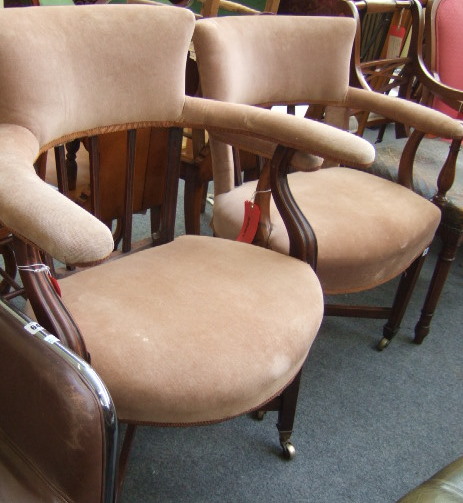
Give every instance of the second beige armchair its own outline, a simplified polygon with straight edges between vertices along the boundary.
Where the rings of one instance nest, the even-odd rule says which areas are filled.
[[[251,16],[244,18],[219,18],[198,21],[194,36],[194,43],[204,97],[237,103],[245,103],[267,108],[277,105],[309,105],[307,116],[346,127],[350,109],[371,111],[392,117],[411,126],[419,134],[425,132],[453,139],[462,139],[463,128],[459,123],[435,111],[405,101],[349,86],[349,70],[351,49],[356,29],[355,20],[347,18],[268,16]],[[401,163],[401,183],[394,183],[364,172],[354,158],[346,163],[339,158],[337,139],[332,135],[329,155],[314,151],[324,160],[293,158],[293,171],[287,179],[302,213],[311,225],[318,248],[317,272],[325,294],[344,294],[373,288],[398,276],[403,275],[392,307],[325,305],[326,314],[388,319],[378,349],[384,349],[397,332],[428,246],[432,241],[440,220],[440,209],[411,190],[413,152],[406,147]],[[268,158],[273,155],[275,145],[255,142],[241,143],[234,137],[222,134],[211,137],[215,190],[213,229],[217,236],[232,239],[238,237],[244,216],[244,201],[256,198],[263,202],[261,225],[257,240],[269,248],[288,255],[291,249],[286,228],[277,208],[281,211],[284,203],[264,197],[266,168],[259,182],[248,182],[236,187],[234,181],[234,161],[229,144],[234,144]]]

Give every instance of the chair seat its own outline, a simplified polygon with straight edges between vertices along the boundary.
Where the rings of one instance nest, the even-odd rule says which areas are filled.
[[[432,241],[440,219],[440,211],[435,205],[402,186],[363,172],[347,168],[335,167],[308,173],[295,172],[288,177],[291,190],[300,208],[311,224],[317,237],[318,247],[317,273],[325,293],[330,294],[356,292],[377,286],[397,276],[410,265]],[[230,192],[215,196],[213,226],[217,236],[232,239],[236,238],[242,225],[244,210],[243,201],[251,198],[256,188],[256,182],[248,182]],[[289,249],[288,234],[273,202],[270,211],[272,226],[269,243],[271,249],[287,254]]]
[[[107,385],[122,421],[156,424],[194,424],[220,421],[257,408],[277,395],[295,376],[302,366],[321,322],[323,307],[321,288],[313,270],[305,263],[259,247],[209,237],[183,236],[166,245],[148,249],[73,275],[60,281],[63,300],[82,332],[94,367]]]
[[[424,138],[416,155],[414,171],[414,191],[424,197],[430,199],[436,194],[437,180],[439,169],[448,152],[449,143],[437,138]],[[447,226],[463,233],[463,158],[460,154],[457,159],[455,178],[452,186],[446,195],[448,203],[442,208],[442,222]],[[376,146],[376,160],[373,164],[368,171],[389,180],[396,181],[398,177],[398,168],[400,157],[407,139],[394,139],[386,141]]]

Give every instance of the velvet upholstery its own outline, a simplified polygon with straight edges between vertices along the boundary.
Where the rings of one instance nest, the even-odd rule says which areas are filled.
[[[299,205],[309,217],[317,237],[318,251],[318,262],[317,273],[325,293],[332,294],[362,291],[392,279],[404,271],[432,240],[440,218],[440,212],[435,206],[400,185],[348,168],[334,167],[310,173],[297,172],[289,175],[290,187]],[[213,226],[217,235],[234,240],[238,236],[244,216],[244,200],[251,199],[256,187],[256,182],[247,182],[234,190],[215,197]],[[270,211],[272,226],[268,244],[269,248],[284,253],[289,254],[288,234],[273,201]],[[397,220],[402,220],[402,225],[397,225]],[[330,198],[329,194],[337,195]]]
[[[443,114],[403,100],[349,87],[350,53],[355,33],[355,21],[348,18],[301,17],[295,18],[279,16],[273,18],[253,16],[243,21],[226,18],[199,20],[194,35],[194,42],[203,93],[206,97],[261,106],[288,104],[328,104],[325,120],[340,127],[345,127],[350,108],[373,111],[406,123],[418,129],[450,138],[462,138],[463,126]],[[328,167],[336,164],[336,155],[323,156],[328,158],[321,170],[289,175],[289,181],[299,206],[314,230],[318,244],[317,271],[325,293],[346,293],[374,287],[402,273],[430,245],[440,220],[440,209],[407,189],[364,173],[354,171],[349,167],[363,168],[356,162],[343,163],[350,168]],[[211,144],[215,178],[215,195],[213,225],[215,235],[235,239],[243,222],[244,201],[253,197],[256,184],[251,182],[234,188],[233,161],[226,137],[212,137]],[[288,237],[274,206],[270,207],[271,230],[268,247],[288,254]]]
[[[96,5],[72,10],[72,35],[69,29],[69,7],[45,7],[38,9],[23,9],[19,17],[13,8],[3,11],[0,20],[0,64],[5,70],[0,81],[0,143],[1,147],[0,174],[7,183],[0,184],[0,220],[5,225],[66,264],[91,264],[108,257],[113,247],[111,232],[103,224],[50,188],[36,177],[31,163],[38,153],[64,141],[93,134],[124,130],[130,127],[178,125],[188,127],[207,127],[212,131],[246,134],[275,143],[283,142],[290,146],[313,154],[327,156],[334,147],[337,158],[367,166],[374,160],[373,149],[364,141],[330,129],[325,125],[276,115],[263,110],[188,97],[184,96],[185,60],[194,26],[194,16],[188,10],[137,5]],[[112,26],[127,33],[127,18],[134,33],[133,45],[120,40],[114,45],[109,33]],[[15,34],[24,30],[30,43],[17,44]],[[49,82],[60,82],[60,92],[52,92]],[[99,47],[97,51],[88,52],[89,43]],[[159,29],[154,32],[151,27],[159,19]],[[17,177],[8,176],[13,164]],[[54,30],[45,30],[47,23],[53,24]],[[52,65],[46,54],[54,53]],[[35,36],[40,36],[41,44],[36,43]],[[27,152],[22,144],[23,138],[27,145]],[[145,42],[136,43],[140,36]],[[16,194],[22,204],[17,205]]]
[[[432,23],[430,27],[433,58],[430,65],[432,69],[442,83],[453,88],[463,90],[463,69],[461,63],[461,55],[460,51],[463,43],[463,34],[461,29],[461,25],[463,18],[463,3],[457,0],[442,0],[429,5],[433,10],[434,18],[428,18]],[[436,109],[441,111],[454,118],[463,119],[463,110],[458,111],[436,98],[433,105]]]
[[[61,281],[62,299],[58,298],[45,272],[20,271],[38,321],[91,361],[106,383],[116,405],[119,419],[129,422],[128,433],[134,424],[199,424],[220,421],[264,406],[279,413],[280,444],[285,449],[292,430],[300,373],[323,317],[323,298],[319,281],[308,262],[233,241],[199,237],[181,237],[171,242],[79,271]],[[148,127],[169,128],[173,138],[168,166],[172,193],[176,190],[180,144],[174,148],[182,127],[205,128],[212,134],[230,134],[299,149],[304,157],[327,157],[334,151],[334,159],[367,168],[375,154],[369,143],[327,125],[248,106],[184,96],[185,63],[196,18],[191,12],[171,6],[94,6],[29,9],[0,14],[0,64],[9,70],[0,76],[0,221],[14,233],[16,254],[25,262],[32,262],[41,250],[69,265],[93,265],[106,259],[114,247],[111,232],[102,222],[39,179],[32,165],[39,153],[74,138]],[[17,33],[27,30],[27,42],[35,48],[16,47]],[[58,81],[59,92],[47,84]],[[33,93],[27,84],[34,82]]]
[[[257,407],[276,395],[293,379],[303,363],[321,321],[322,299],[320,287],[311,269],[301,261],[287,258],[264,249],[220,239],[183,235],[170,244],[139,252],[123,259],[123,265],[116,260],[76,274],[60,281],[64,301],[83,332],[92,361],[111,391],[120,418],[125,421],[176,424],[211,422],[238,415]]]

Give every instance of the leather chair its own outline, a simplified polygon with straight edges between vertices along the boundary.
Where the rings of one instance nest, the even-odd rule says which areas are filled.
[[[0,413],[0,501],[38,503],[65,501],[77,503],[111,503],[115,501],[115,476],[118,426],[113,403],[104,384],[95,372],[86,362],[59,343],[57,339],[26,317],[10,304],[0,299],[0,362],[3,377],[0,381],[0,398],[2,402]]]
[[[351,109],[371,111],[394,118],[416,128],[400,160],[401,184],[392,183],[366,173],[346,167],[333,167],[338,163],[337,154],[332,150],[327,161],[293,159],[293,170],[288,179],[301,211],[309,221],[318,247],[317,272],[325,294],[343,294],[372,288],[404,273],[392,307],[326,305],[324,314],[388,318],[378,349],[385,348],[397,331],[429,244],[432,240],[440,219],[439,208],[410,191],[413,162],[413,147],[415,139],[430,131],[454,139],[454,144],[459,144],[463,135],[463,126],[442,114],[403,100],[349,86],[350,53],[356,30],[355,20],[347,18],[253,16],[244,18],[222,18],[199,20],[195,32],[194,43],[204,97],[265,107],[276,105],[310,104],[307,114],[345,127]],[[213,217],[213,230],[221,238],[236,239],[244,220],[245,201],[254,197],[262,202],[262,215],[259,231],[254,241],[286,254],[291,250],[284,224],[269,197],[265,200],[265,169],[260,182],[249,182],[236,187],[234,181],[234,163],[229,146],[230,136],[222,133],[211,138],[215,194]],[[263,156],[272,156],[274,149],[271,145],[253,141],[241,147]],[[360,168],[355,163],[346,166]]]
[[[290,239],[296,243],[291,257],[243,243],[200,236],[181,236],[173,241],[182,131],[186,127],[204,128],[211,132],[228,131],[278,144],[278,156],[294,149],[328,155],[336,144],[336,157],[367,167],[373,160],[373,149],[366,141],[320,123],[250,107],[184,96],[185,62],[195,24],[194,15],[186,9],[137,5],[32,8],[0,12],[0,58],[6,62],[0,78],[0,221],[12,231],[23,283],[38,322],[82,357],[89,359],[108,387],[116,406],[119,420],[128,424],[121,459],[124,467],[135,425],[182,426],[215,423],[255,410],[278,410],[278,426],[283,453],[290,458],[295,452],[290,440],[296,406],[300,373],[321,322],[323,302],[320,284],[311,266],[316,259],[312,249],[303,246],[310,231],[298,215],[291,193],[279,184],[271,185],[276,197],[285,201],[281,208],[290,227]],[[152,238],[155,246],[102,263],[113,253],[113,234],[103,223],[41,180],[33,170],[33,161],[44,151],[77,138],[128,130],[127,165],[124,214],[132,215],[135,144],[138,127],[168,128],[169,146],[167,159],[162,158],[163,201],[158,234]],[[61,298],[44,267],[33,266],[42,262],[42,252],[70,266],[98,266],[76,272],[60,281]],[[49,82],[60,81],[60,93],[55,93]],[[274,170],[283,173],[286,165],[275,162]],[[22,33],[23,45],[17,45],[17,33]],[[123,25],[125,37],[117,37]]]
[[[460,457],[439,471],[427,480],[401,498],[397,503],[456,503],[463,502],[463,457]]]

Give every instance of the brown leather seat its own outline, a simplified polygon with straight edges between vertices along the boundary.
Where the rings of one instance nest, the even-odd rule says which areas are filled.
[[[98,503],[114,501],[115,452],[117,433],[117,421],[111,398],[102,382],[90,366],[59,344],[57,340],[4,301],[0,300],[0,364],[2,371],[0,382],[0,486],[0,502],[35,503],[61,502]]]
[[[400,499],[397,503],[456,503],[463,502],[463,457],[460,457],[448,465]]]

